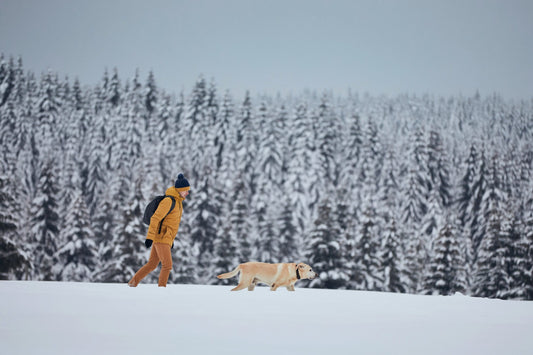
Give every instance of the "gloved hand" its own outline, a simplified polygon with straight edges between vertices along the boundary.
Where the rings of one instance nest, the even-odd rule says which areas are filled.
[[[146,249],[147,248],[149,249],[152,245],[153,241],[149,239],[146,239],[145,242]]]
[[[173,241],[171,248],[172,250],[174,246],[174,242]]]

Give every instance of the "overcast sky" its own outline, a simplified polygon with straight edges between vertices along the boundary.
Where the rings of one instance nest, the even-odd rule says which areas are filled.
[[[0,0],[0,52],[8,56],[22,56],[25,68],[40,73],[49,69],[91,85],[101,80],[104,70],[117,67],[122,79],[130,78],[139,67],[143,82],[152,69],[160,86],[172,93],[190,89],[201,73],[208,79],[214,78],[220,90],[229,90],[239,98],[247,89],[253,93],[298,93],[305,89],[328,90],[344,95],[350,87],[354,92],[394,96],[401,93],[444,95],[472,95],[478,90],[483,96],[497,92],[507,98],[533,98],[533,0],[370,0],[366,1],[304,0],[148,0]]]

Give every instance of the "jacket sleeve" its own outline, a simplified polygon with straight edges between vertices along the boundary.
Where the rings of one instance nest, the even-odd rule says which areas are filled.
[[[169,211],[171,207],[172,203],[171,198],[165,198],[159,203],[158,207],[152,216],[150,222],[146,239],[154,240],[158,232],[159,224],[161,221]]]

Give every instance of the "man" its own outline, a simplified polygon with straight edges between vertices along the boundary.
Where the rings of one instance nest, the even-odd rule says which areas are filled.
[[[169,275],[172,268],[172,262],[171,249],[177,234],[183,211],[183,207],[182,203],[189,193],[190,187],[189,183],[183,174],[179,174],[174,186],[167,188],[165,195],[172,196],[175,200],[175,207],[169,214],[172,204],[172,199],[166,196],[159,204],[151,218],[145,244],[148,249],[153,245],[148,262],[143,267],[142,266],[127,284],[131,287],[136,287],[144,277],[157,268],[160,261],[162,265],[158,282],[158,287],[166,287]],[[162,219],[161,229],[159,226]]]

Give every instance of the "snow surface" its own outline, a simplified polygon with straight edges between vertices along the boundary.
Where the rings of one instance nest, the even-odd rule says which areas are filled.
[[[310,289],[296,289],[295,293],[281,289],[272,293],[267,287],[259,287],[254,291],[231,292],[228,286],[170,285],[166,289],[150,284],[142,284],[134,289],[122,284],[71,283],[15,281],[1,281],[0,287],[0,354],[284,354],[530,354],[533,347],[533,302],[492,300],[457,295],[448,297],[411,295],[371,292]]]

